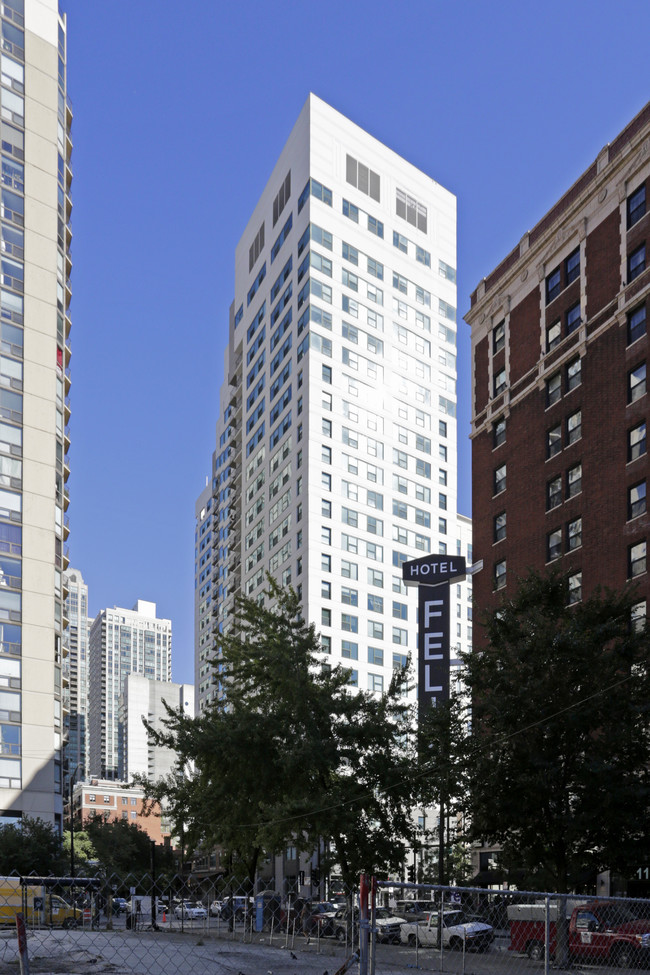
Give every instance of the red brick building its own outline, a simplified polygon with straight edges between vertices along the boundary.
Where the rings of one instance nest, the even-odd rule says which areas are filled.
[[[473,382],[472,434],[474,559],[484,561],[484,570],[474,575],[474,597],[478,608],[495,608],[503,593],[513,594],[517,579],[532,567],[541,570],[552,563],[570,574],[570,600],[577,601],[599,584],[621,589],[631,580],[639,586],[639,612],[645,613],[648,585],[646,550],[650,534],[646,503],[648,399],[646,389],[650,279],[646,250],[650,228],[650,102],[600,154],[590,167],[473,293],[466,320],[471,327]]]
[[[80,825],[93,818],[100,817],[107,821],[123,820],[132,825],[136,825],[158,844],[162,844],[169,840],[169,825],[161,815],[159,803],[155,803],[151,812],[147,814],[147,806],[142,789],[113,780],[93,779],[89,783],[83,782],[75,783],[73,794],[73,813],[75,822]]]

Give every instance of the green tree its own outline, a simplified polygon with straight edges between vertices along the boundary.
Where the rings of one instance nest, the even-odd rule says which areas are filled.
[[[77,873],[77,868],[83,868],[88,861],[92,861],[97,859],[97,853],[86,831],[74,829],[74,849],[75,871]],[[63,857],[66,864],[70,864],[70,830],[64,830],[63,835]],[[69,875],[69,865],[65,872]]]
[[[473,702],[473,739],[468,750],[468,768],[471,778],[471,825],[473,836],[502,844],[506,863],[519,865],[521,883],[563,892],[593,882],[596,872],[608,868],[624,874],[647,859],[650,786],[650,681],[647,630],[630,625],[635,594],[596,591],[589,599],[570,606],[567,579],[559,575],[532,575],[522,581],[516,594],[485,620],[486,647],[466,657],[466,683]]]
[[[137,825],[123,820],[107,821],[98,816],[85,823],[85,833],[90,847],[95,853],[94,859],[99,860],[108,878],[116,874],[122,877],[132,874],[136,876],[144,876],[149,874],[151,869],[151,837]],[[156,850],[157,873],[161,874],[165,870],[173,872],[173,858],[171,852],[165,847],[157,845]],[[77,854],[78,837],[84,835],[75,831],[75,858]]]
[[[12,874],[45,876],[50,875],[60,875],[64,871],[65,863],[62,853],[60,836],[53,825],[38,818],[24,816],[20,825],[10,824],[0,827],[0,875]]]
[[[352,884],[360,870],[384,870],[396,867],[404,858],[405,841],[411,834],[410,808],[413,791],[408,733],[412,719],[401,692],[405,675],[399,672],[385,694],[350,693],[348,669],[324,667],[316,629],[303,620],[296,592],[281,590],[271,578],[264,600],[239,599],[234,624],[220,639],[220,678],[227,682],[227,703],[215,702],[195,719],[170,710],[164,729],[148,728],[153,741],[175,749],[185,773],[149,789],[149,795],[165,802],[178,824],[182,823],[191,844],[219,845],[253,881],[260,855],[280,852],[289,842],[310,853],[322,838],[328,841],[345,881]]]

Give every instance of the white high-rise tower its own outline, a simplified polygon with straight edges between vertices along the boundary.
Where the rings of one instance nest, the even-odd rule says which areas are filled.
[[[211,645],[205,640],[205,625],[196,636],[196,693],[198,710],[221,692],[219,673],[208,665],[238,592],[254,597],[264,589],[266,571],[301,594],[305,617],[322,633],[323,661],[351,668],[350,685],[379,694],[388,687],[393,669],[416,651],[417,607],[401,582],[401,562],[431,552],[467,553],[469,526],[457,526],[456,335],[456,197],[318,98],[310,94],[235,251],[235,284],[213,462],[211,507],[204,493],[197,504],[197,539],[206,541],[199,566],[197,619],[204,621],[210,606],[213,624]],[[459,642],[467,645],[466,592],[451,601]]]
[[[67,505],[69,392],[70,272],[71,111],[66,92],[66,22],[55,0],[3,0],[0,9],[2,52],[0,100],[2,108],[2,164],[1,197],[2,271],[0,285],[0,669],[1,673],[0,712],[1,755],[0,760],[0,823],[19,821],[24,816],[39,817],[62,828],[62,756],[67,687],[62,665],[66,651],[63,571],[66,567]]]

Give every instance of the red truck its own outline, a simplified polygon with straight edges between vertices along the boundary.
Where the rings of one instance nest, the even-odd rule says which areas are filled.
[[[623,967],[650,966],[650,920],[637,918],[631,909],[618,901],[583,902],[574,907],[568,921],[568,951],[571,959],[592,962],[600,960]],[[519,904],[508,908],[511,941],[510,950],[525,953],[533,960],[543,960],[545,951],[545,919],[546,908],[544,904],[525,905]],[[555,955],[557,906],[553,903],[549,908],[549,949],[551,956]]]

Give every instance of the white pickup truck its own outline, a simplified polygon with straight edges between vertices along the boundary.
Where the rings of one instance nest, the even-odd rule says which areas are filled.
[[[494,930],[489,924],[466,920],[462,910],[451,909],[443,911],[442,932],[443,948],[454,950],[467,950],[486,951],[494,939]],[[400,929],[400,942],[413,946],[417,944],[427,947],[438,947],[439,915],[437,911],[430,913],[428,920],[414,922],[405,922]]]

